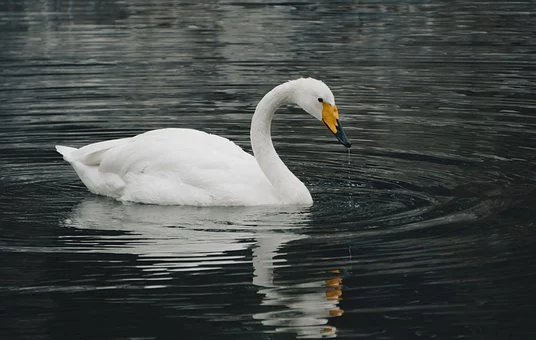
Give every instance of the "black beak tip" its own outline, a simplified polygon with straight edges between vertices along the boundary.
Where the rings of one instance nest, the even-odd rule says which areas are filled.
[[[351,147],[351,143],[348,139],[341,126],[339,124],[339,126],[335,135],[341,144],[343,144],[346,148],[350,148]]]
[[[351,148],[351,144],[349,140],[346,138],[338,138],[340,143],[346,147],[347,148]]]
[[[326,124],[332,133],[336,136],[337,140],[347,148],[351,148],[351,143],[348,139],[343,129],[341,124],[340,124],[339,120],[337,120],[336,131],[334,132],[330,129],[328,125]]]

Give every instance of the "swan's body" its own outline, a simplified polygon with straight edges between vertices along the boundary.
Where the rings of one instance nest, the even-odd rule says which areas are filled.
[[[316,118],[321,119],[343,144],[350,146],[340,125],[334,99],[328,87],[320,81],[308,78],[291,81],[278,86],[268,93],[258,104],[251,125],[251,142],[255,158],[226,138],[190,129],[165,129],[153,130],[136,136],[91,144],[79,149],[56,145],[57,151],[71,164],[82,181],[91,192],[124,201],[168,205],[235,205],[312,204],[312,197],[303,183],[286,167],[277,154],[272,144],[270,132],[271,121],[277,107],[287,103],[296,103]]]
[[[246,205],[277,204],[278,200],[276,192],[256,162],[255,158],[227,139],[192,129],[161,129],[147,132],[134,137],[91,144],[80,149],[67,149],[58,147],[58,151],[71,163],[83,182],[92,192],[126,201],[161,204],[204,205]],[[305,204],[311,199],[310,195],[299,199]]]

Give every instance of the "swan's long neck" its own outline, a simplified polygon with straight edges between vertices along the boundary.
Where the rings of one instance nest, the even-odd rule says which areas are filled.
[[[276,87],[266,94],[258,104],[252,119],[250,134],[252,148],[255,157],[260,167],[279,195],[280,199],[284,202],[289,203],[312,203],[311,195],[305,186],[287,167],[279,157],[273,145],[271,137],[271,123],[277,109],[284,104],[293,103],[294,89],[293,82],[287,82]]]

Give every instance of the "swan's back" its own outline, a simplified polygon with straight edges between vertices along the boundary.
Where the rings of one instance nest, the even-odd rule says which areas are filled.
[[[58,146],[57,150],[71,163],[79,176],[90,191],[122,200],[147,203],[164,204],[208,205],[243,205],[276,204],[278,200],[275,191],[264,175],[254,158],[228,139],[196,130],[188,129],[162,129],[151,131],[132,137],[91,144],[80,149]]]

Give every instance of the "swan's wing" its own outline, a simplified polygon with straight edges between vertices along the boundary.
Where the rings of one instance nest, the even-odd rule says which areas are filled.
[[[88,150],[85,154],[86,164],[93,160],[98,160],[101,172],[112,172],[122,175],[129,173],[153,173],[169,171],[179,173],[193,172],[206,169],[223,169],[233,166],[234,162],[247,162],[254,160],[252,156],[246,153],[238,146],[228,139],[196,130],[188,129],[161,129],[147,132],[125,140],[126,142],[114,143],[118,140],[103,142],[102,147],[88,148],[94,145],[87,146]],[[112,146],[102,153],[103,147]]]
[[[100,173],[117,175],[126,182],[121,199],[128,200],[164,204],[210,204],[221,203],[248,204],[243,199],[250,199],[252,195],[263,196],[254,190],[270,191],[267,195],[272,194],[273,189],[259,167],[253,156],[245,152],[237,145],[225,138],[190,129],[163,129],[150,131],[134,137],[126,142],[109,149],[102,156],[99,167]],[[263,197],[254,199],[267,199]]]

